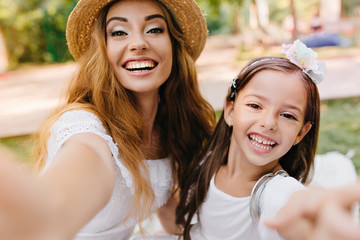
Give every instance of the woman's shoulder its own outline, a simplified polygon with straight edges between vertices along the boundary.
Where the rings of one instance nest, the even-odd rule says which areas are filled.
[[[80,110],[69,110],[61,114],[55,123],[64,122],[64,123],[69,122],[74,123],[78,122],[97,121],[101,123],[101,122],[97,115],[87,110],[82,110],[78,109]]]
[[[61,114],[51,127],[50,130],[50,135],[48,139],[48,157],[51,161],[60,149],[64,142],[65,142],[72,136],[76,134],[87,133],[93,133],[98,135],[105,139],[109,143],[107,144],[115,145],[112,140],[112,139],[107,133],[101,121],[95,114],[85,110],[70,110]],[[111,149],[116,149],[116,146],[111,146],[110,145]]]
[[[97,132],[106,133],[102,123],[98,116],[91,112],[86,110],[70,110],[61,114],[51,127],[50,132],[52,134],[57,134],[64,131],[69,133],[74,132],[88,132],[86,131],[93,132]]]

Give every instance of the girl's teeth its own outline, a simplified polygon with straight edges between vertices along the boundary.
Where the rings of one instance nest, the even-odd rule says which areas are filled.
[[[258,137],[251,135],[250,134],[250,139],[251,139],[253,144],[258,147],[266,149],[271,149],[275,144],[275,142],[268,141],[259,139]],[[269,146],[264,146],[264,145],[268,145]]]
[[[268,150],[272,149],[272,146],[268,146],[260,145],[254,142],[252,142],[255,146],[260,148]]]

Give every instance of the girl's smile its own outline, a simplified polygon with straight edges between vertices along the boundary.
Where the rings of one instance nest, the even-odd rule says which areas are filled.
[[[256,151],[260,153],[265,153],[270,152],[275,146],[276,148],[277,143],[276,141],[272,139],[256,133],[251,133],[253,134],[249,134],[249,140],[251,145],[254,149],[254,151]]]
[[[257,73],[245,87],[239,91],[235,101],[226,102],[225,111],[225,118],[227,123],[231,123],[233,129],[229,151],[229,162],[234,161],[246,162],[251,165],[259,167],[264,165],[276,163],[281,156],[288,152],[291,147],[299,142],[311,127],[311,123],[304,123],[304,116],[306,104],[306,91],[297,74],[291,73],[292,74],[271,70],[264,70]]]

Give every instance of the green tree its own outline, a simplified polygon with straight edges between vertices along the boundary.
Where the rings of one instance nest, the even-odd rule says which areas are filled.
[[[72,58],[68,52],[65,37],[65,30],[67,18],[77,0],[46,0],[0,0],[0,27],[3,32],[10,57],[10,68],[14,68],[20,63],[48,63],[65,61]]]
[[[206,11],[206,17],[210,34],[225,33],[235,33],[239,31],[240,27],[242,12],[245,0],[198,0],[200,7]]]
[[[356,11],[359,11],[360,5],[360,0],[342,0],[342,15],[345,17],[351,17],[356,16]]]

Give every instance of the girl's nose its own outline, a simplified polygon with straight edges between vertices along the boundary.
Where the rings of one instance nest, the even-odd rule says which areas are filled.
[[[268,113],[263,113],[263,115],[261,119],[260,125],[263,129],[271,131],[273,131],[277,129],[277,120],[276,115],[270,112],[266,112]]]
[[[148,46],[147,42],[142,33],[133,33],[130,39],[129,47],[130,51],[140,51],[144,50],[148,48]]]

